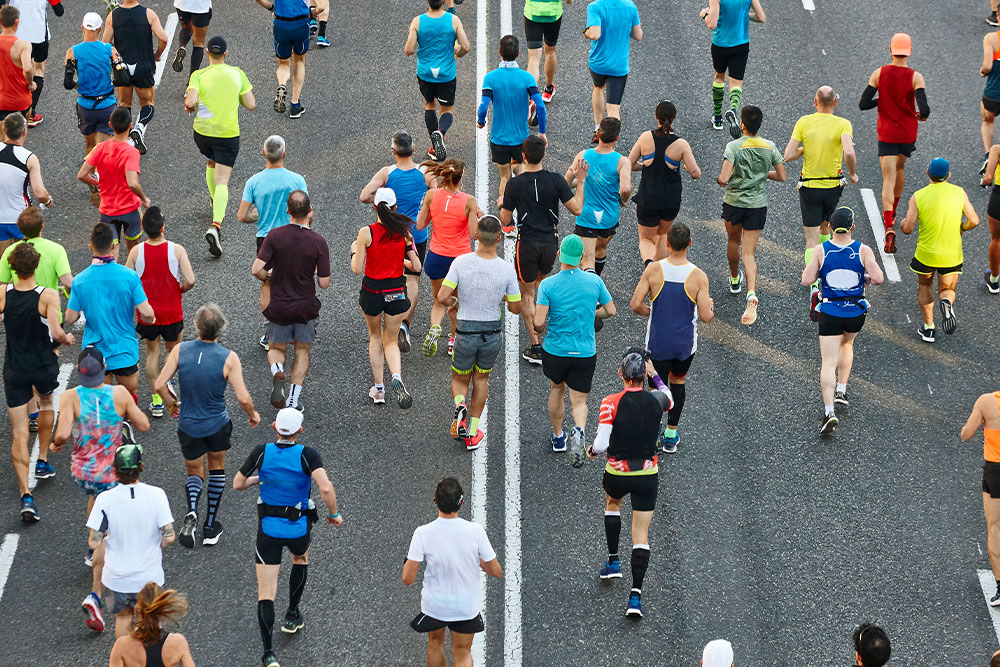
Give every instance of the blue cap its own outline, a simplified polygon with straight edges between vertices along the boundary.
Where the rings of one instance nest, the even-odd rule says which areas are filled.
[[[936,157],[931,161],[927,171],[930,177],[942,179],[948,176],[950,172],[950,164],[948,160],[942,157]]]

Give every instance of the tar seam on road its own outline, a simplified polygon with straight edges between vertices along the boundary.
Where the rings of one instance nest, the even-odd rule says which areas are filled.
[[[893,255],[887,255],[884,251],[884,242],[885,238],[884,229],[881,224],[882,221],[873,191],[868,188],[860,188],[861,195],[875,239],[877,248],[882,260],[886,279],[891,282],[900,282],[900,275]]]
[[[0,548],[0,600],[2,597],[13,562],[19,540],[19,535],[14,533],[6,535]]]
[[[172,12],[167,18],[164,28],[167,35],[167,44],[159,60],[156,64],[154,76],[154,87],[159,85],[169,54],[174,35],[174,31],[178,23],[178,18],[176,13]]]
[[[1000,608],[989,606],[989,599],[996,590],[996,583],[992,571],[988,569],[980,569],[976,572],[987,603],[987,607],[998,641],[1000,641]],[[0,590],[2,590],[2,585],[0,585]]]
[[[54,413],[53,425],[54,427],[58,416],[59,402],[59,397],[62,391],[66,389],[69,377],[74,367],[73,363],[68,362],[61,365],[57,378],[58,386],[53,392],[52,396]],[[37,484],[37,480],[34,473],[34,468],[38,458],[39,450],[39,440],[36,436],[31,450],[28,468],[28,483],[29,491],[33,490]]]

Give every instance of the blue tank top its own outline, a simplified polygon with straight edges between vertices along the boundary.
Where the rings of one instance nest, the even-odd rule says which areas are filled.
[[[111,58],[112,48],[110,44],[98,41],[80,43],[72,47],[73,57],[77,62],[78,99],[77,103],[82,107],[88,109],[101,109],[116,105],[116,100],[111,79]],[[103,100],[98,101],[91,98],[106,96]]]
[[[695,301],[687,292],[685,286],[687,280],[696,267],[693,263],[677,266],[663,259],[658,262],[663,274],[663,283],[660,289],[651,299],[651,311],[648,319],[646,347],[651,351],[651,358],[659,361],[672,359],[685,360],[695,353],[697,345],[697,307]]]
[[[589,171],[585,182],[584,201],[581,215],[577,217],[576,222],[579,226],[595,229],[611,229],[618,224],[620,208],[620,185],[618,167],[621,154],[616,151],[601,153],[592,148],[585,151],[583,158],[589,165]]]
[[[301,444],[279,445],[275,443],[267,443],[258,475],[260,482],[260,500],[268,505],[295,506],[301,503],[301,508],[305,509],[309,501],[311,477],[302,470],[302,453],[304,448]],[[308,519],[304,516],[295,521],[279,517],[262,517],[261,528],[265,534],[272,537],[290,539],[304,536],[309,530]]]
[[[392,189],[396,196],[397,208],[398,212],[411,218],[415,222],[411,226],[411,230],[415,243],[421,243],[427,240],[429,226],[420,231],[416,229],[415,223],[421,207],[423,199],[428,189],[423,172],[418,168],[403,170],[394,165],[390,167],[386,182],[386,187]]]
[[[992,100],[1000,100],[1000,49],[993,54],[992,69],[986,78],[986,82],[983,96]],[[997,34],[1000,34],[999,30]]]
[[[823,255],[823,263],[819,273],[822,302],[817,306],[817,310],[828,315],[847,318],[858,316],[866,312],[869,305],[864,297],[865,271],[860,255],[861,241],[853,241],[849,246],[839,246],[828,240],[821,244]]]
[[[303,0],[274,0],[274,14],[275,18],[290,19],[294,18],[307,19],[310,17],[309,5]]]
[[[418,30],[417,73],[418,78],[428,82],[441,83],[450,81],[456,78],[456,69],[454,49],[456,34],[453,24],[453,15],[445,11],[443,16],[435,18],[422,14],[419,18]]]
[[[720,0],[720,12],[717,27],[713,33],[712,44],[721,47],[733,47],[749,43],[749,13],[752,2],[751,0]]]
[[[206,437],[219,431],[230,420],[226,409],[225,392],[227,381],[224,375],[224,366],[230,351],[217,343],[211,343],[198,340],[181,342],[178,360],[178,377],[181,385],[182,397],[178,428],[188,435],[194,437]]]

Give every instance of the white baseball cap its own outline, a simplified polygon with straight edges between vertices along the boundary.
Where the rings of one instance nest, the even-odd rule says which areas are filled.
[[[99,14],[93,12],[89,12],[84,15],[82,23],[82,28],[89,30],[98,30],[102,27],[103,21]]]
[[[275,421],[275,427],[278,433],[282,435],[288,436],[296,434],[301,429],[303,421],[303,413],[295,408],[287,407],[280,410],[277,414]]]
[[[396,205],[396,194],[391,188],[381,187],[376,190],[374,197],[374,203],[376,206],[380,203],[384,203],[391,208],[392,206]]]
[[[703,667],[731,667],[734,662],[734,652],[731,643],[724,639],[717,639],[708,642],[704,648],[702,660]]]

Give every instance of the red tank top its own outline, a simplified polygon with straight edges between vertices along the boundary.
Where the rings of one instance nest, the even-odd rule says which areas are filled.
[[[31,105],[32,97],[20,65],[15,64],[11,56],[12,47],[17,40],[16,35],[0,35],[0,110],[12,111],[17,110],[27,110]]]
[[[466,202],[470,195],[463,192],[451,193],[442,188],[435,191],[431,204],[430,219],[433,226],[429,244],[429,250],[440,256],[449,257],[457,257],[471,251],[470,237],[468,219],[465,213]]]
[[[144,242],[139,244],[135,267],[150,305],[154,311],[156,325],[172,324],[183,320],[183,313],[181,297],[179,264],[176,257],[174,242],[167,242],[154,245]]]
[[[365,268],[365,277],[372,281],[378,281],[402,278],[404,269],[403,262],[406,250],[406,239],[401,236],[393,236],[381,223],[369,224],[372,241],[366,251]]]
[[[917,137],[918,123],[913,86],[914,70],[908,67],[893,65],[885,65],[880,68],[878,87],[878,111],[877,128],[878,140],[887,143],[914,143]]]

